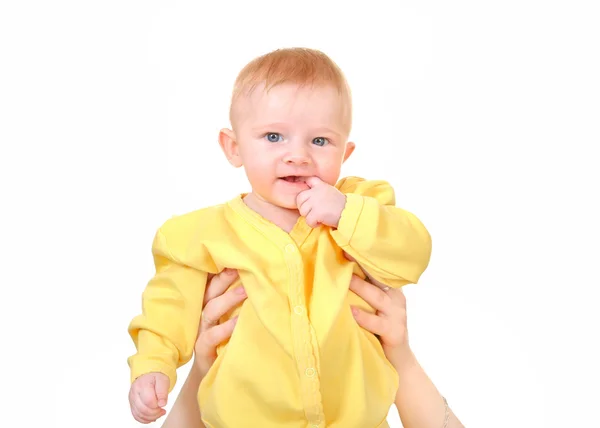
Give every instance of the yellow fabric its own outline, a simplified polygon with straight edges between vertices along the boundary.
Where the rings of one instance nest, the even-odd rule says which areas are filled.
[[[350,311],[351,304],[372,312],[372,308],[348,290],[351,274],[364,275],[357,264],[344,259],[343,251],[349,253],[372,276],[392,287],[415,283],[428,265],[431,252],[430,234],[413,214],[395,207],[394,191],[387,182],[348,177],[335,186],[348,197],[337,231],[327,227],[309,228],[301,217],[289,234],[248,208],[239,196],[224,204],[203,209],[170,219],[157,231],[153,246],[156,274],[143,293],[143,313],[132,320],[129,330],[139,352],[129,358],[132,381],[142,374],[157,371],[169,375],[172,390],[176,380],[176,368],[191,360],[208,273],[217,273],[226,268],[238,269],[241,278],[232,287],[244,285],[249,298],[225,319],[240,314],[232,337],[218,349],[218,358],[200,385],[198,397],[203,419],[207,427],[217,428],[262,427],[359,427],[364,428],[387,427],[386,418],[398,387],[397,374],[386,358],[377,337],[358,326]]]

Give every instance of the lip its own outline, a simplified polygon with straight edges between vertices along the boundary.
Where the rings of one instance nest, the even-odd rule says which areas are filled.
[[[299,175],[285,175],[287,176],[282,176],[278,178],[289,183],[304,183],[308,177],[309,176]],[[285,179],[288,177],[294,177],[294,181],[288,180]]]
[[[308,186],[305,181],[308,177],[304,176],[295,176],[293,177],[298,177],[298,181],[289,181],[284,178],[287,177],[292,177],[290,176],[287,176],[283,177],[279,177],[278,180],[285,184],[288,188],[289,187],[296,189],[303,189],[308,187]]]

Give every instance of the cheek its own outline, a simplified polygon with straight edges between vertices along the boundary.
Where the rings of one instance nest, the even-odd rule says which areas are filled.
[[[274,168],[274,163],[269,153],[262,150],[245,150],[240,153],[241,155],[244,168],[249,179],[256,182],[262,182],[268,180]]]
[[[321,159],[321,160],[318,164],[319,175],[323,181],[331,185],[335,185],[338,180],[340,174],[341,168],[341,157],[335,156],[336,157],[331,156],[331,157]]]
[[[322,174],[321,175],[321,179],[325,182],[333,186],[337,183],[338,180],[340,175],[340,171],[338,170],[336,171],[329,169]]]
[[[254,169],[264,167],[268,162],[268,153],[267,153],[259,147],[254,148],[252,147],[246,147],[240,151],[240,154],[245,167]]]

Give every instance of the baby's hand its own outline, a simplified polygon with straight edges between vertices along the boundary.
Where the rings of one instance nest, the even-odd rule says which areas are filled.
[[[135,419],[139,422],[147,424],[155,421],[167,412],[162,408],[166,406],[170,382],[169,378],[165,374],[156,372],[145,374],[137,378],[130,387],[129,400],[132,413]]]
[[[305,182],[310,188],[298,194],[296,201],[300,215],[305,217],[307,225],[311,227],[317,227],[320,223],[337,229],[341,215],[346,203],[346,196],[334,187],[324,182],[317,177],[309,177]]]

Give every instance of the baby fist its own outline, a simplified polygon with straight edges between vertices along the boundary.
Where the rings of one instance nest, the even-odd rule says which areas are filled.
[[[132,414],[137,421],[145,424],[153,422],[165,414],[166,412],[163,408],[167,403],[168,394],[170,383],[168,376],[162,373],[154,372],[139,376],[130,387],[129,400]]]
[[[306,180],[309,189],[299,193],[296,199],[298,210],[301,216],[305,217],[307,225],[311,227],[315,227],[321,224],[335,228],[337,229],[341,215],[346,203],[346,196],[333,186],[324,182],[317,177],[311,177]]]

